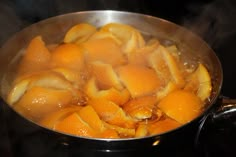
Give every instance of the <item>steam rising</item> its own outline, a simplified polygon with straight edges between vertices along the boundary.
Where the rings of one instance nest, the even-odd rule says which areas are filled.
[[[15,13],[12,7],[12,4],[8,2],[5,2],[1,1],[0,4],[0,19],[1,23],[0,28],[0,45],[2,45],[2,44],[9,36],[14,34],[14,33],[20,29],[22,23]]]
[[[185,19],[184,23],[183,25],[190,29],[194,32],[198,34],[210,44],[213,48],[217,48],[225,42],[227,42],[226,40],[234,34],[236,33],[236,22],[235,18],[236,12],[235,7],[233,4],[233,0],[217,0],[215,1],[210,3],[203,6],[190,5],[188,9],[192,11],[195,16],[194,18],[189,19]]]

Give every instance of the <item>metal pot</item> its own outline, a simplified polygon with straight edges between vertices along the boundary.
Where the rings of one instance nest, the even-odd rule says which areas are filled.
[[[19,145],[19,141],[26,141],[30,139],[33,141],[36,137],[40,135],[40,140],[35,140],[36,143],[41,141],[42,145],[51,143],[52,140],[55,144],[52,149],[60,148],[68,150],[68,153],[72,155],[96,156],[103,155],[116,155],[139,156],[139,152],[148,153],[150,150],[159,153],[164,146],[169,145],[179,136],[184,137],[185,131],[192,125],[198,126],[204,116],[208,115],[209,112],[212,112],[211,108],[217,105],[217,100],[220,100],[219,96],[221,89],[223,78],[222,68],[219,60],[214,52],[203,40],[193,33],[182,27],[168,21],[159,18],[141,14],[117,11],[86,11],[67,14],[47,19],[32,25],[15,34],[12,38],[5,43],[1,49],[0,58],[1,95],[4,101],[8,91],[16,69],[19,52],[22,48],[26,47],[30,40],[37,35],[41,35],[46,43],[53,43],[61,41],[66,31],[72,26],[78,23],[86,22],[98,27],[110,22],[116,22],[128,24],[137,28],[145,35],[149,35],[157,37],[164,41],[176,43],[186,57],[195,62],[201,61],[208,69],[212,78],[213,90],[210,100],[204,112],[191,122],[179,128],[166,133],[141,138],[123,139],[100,139],[81,137],[77,137],[59,133],[40,126],[18,114],[10,106],[5,105],[8,120],[11,139],[13,140],[13,144],[18,149],[16,145]],[[236,107],[233,102],[230,108],[217,112],[213,111],[215,117],[227,114],[232,114],[235,110]],[[25,140],[20,138],[24,138],[23,134],[29,134]],[[227,105],[223,103],[220,103],[221,107]],[[184,143],[185,139],[181,139],[180,143]],[[9,124],[14,123],[14,125]],[[47,149],[47,147],[42,148]]]

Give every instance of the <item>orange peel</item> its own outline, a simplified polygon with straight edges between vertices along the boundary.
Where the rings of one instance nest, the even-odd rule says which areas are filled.
[[[121,81],[128,90],[133,98],[147,95],[155,93],[160,87],[160,81],[158,76],[154,70],[147,67],[129,64],[128,64],[118,68],[117,71],[119,77]]]
[[[68,30],[64,38],[64,42],[67,43],[76,43],[78,44],[84,42],[89,39],[89,37],[97,31],[96,27],[94,27],[94,26],[87,23],[82,23],[75,25]]]
[[[209,73],[205,66],[203,64],[199,64],[198,68],[192,73],[188,79],[188,81],[185,86],[184,89],[192,92],[196,93],[197,97],[198,95],[202,101],[205,101],[211,94],[212,89],[211,78]]]
[[[198,116],[202,111],[203,104],[200,98],[194,94],[190,92],[183,90],[177,90],[172,92],[166,96],[159,102],[158,107],[168,116],[182,124],[188,123]]]

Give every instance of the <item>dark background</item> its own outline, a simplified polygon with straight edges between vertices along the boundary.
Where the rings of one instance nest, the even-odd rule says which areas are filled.
[[[47,18],[66,13],[89,10],[117,10],[141,13],[156,16],[173,22],[188,28],[200,36],[214,49],[222,64],[224,75],[224,80],[222,88],[222,95],[232,98],[236,98],[236,28],[236,0],[0,0],[0,46],[15,33],[31,24]],[[9,148],[10,144],[7,138],[7,129],[5,125],[7,123],[4,118],[4,113],[1,105],[0,108],[0,156],[11,156],[11,151]]]

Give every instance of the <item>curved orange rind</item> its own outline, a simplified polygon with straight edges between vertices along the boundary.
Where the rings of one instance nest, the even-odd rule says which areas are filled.
[[[67,43],[76,43],[78,44],[84,42],[89,39],[89,37],[97,31],[96,27],[95,27],[92,25],[85,23],[82,23],[75,25],[68,30],[64,38],[64,42]]]
[[[172,92],[166,96],[159,102],[158,107],[168,116],[182,124],[188,123],[198,116],[202,111],[203,104],[200,98],[194,94],[185,90],[177,90]]]
[[[71,92],[67,90],[47,88],[43,87],[36,86],[27,90],[21,98],[14,104],[13,108],[14,108],[19,112],[30,117],[31,118],[38,119],[43,117],[43,116],[61,108],[67,105],[71,102],[73,97]]]
[[[184,89],[190,91],[194,93],[198,96],[199,96],[202,101],[205,101],[211,94],[212,89],[211,78],[209,73],[205,66],[203,64],[199,64],[198,68],[192,73],[188,79],[188,81],[185,86]]]
[[[124,64],[126,61],[126,59],[122,52],[120,47],[113,39],[109,38],[101,38],[103,39],[90,40],[82,44],[83,47],[86,51],[86,61],[89,62],[100,61],[109,64],[113,66],[118,66]]]
[[[96,32],[87,40],[95,40],[99,39],[110,38],[114,40],[118,45],[122,45],[122,42],[115,36],[110,32],[108,31],[102,30],[100,30]]]
[[[12,105],[18,101],[25,93],[28,90],[36,86],[47,88],[52,88],[60,90],[67,90],[71,92],[71,93],[75,92],[75,90],[70,82],[65,79],[58,74],[54,72],[50,71],[44,71],[44,72],[33,74],[35,75],[31,75],[25,78],[20,80],[14,84],[8,96],[7,101],[10,105]]]
[[[75,44],[71,43],[65,43],[67,44],[62,44],[58,46],[52,51],[51,56],[50,64],[52,68],[60,68],[62,67],[72,69],[79,71],[81,71],[84,67],[85,62],[84,59],[84,49],[81,47]]]
[[[143,96],[145,97],[141,97],[134,99],[131,100],[125,104],[123,106],[124,111],[130,115],[132,117],[139,120],[144,120],[152,117],[154,108],[157,102],[157,100],[155,96]]]
[[[130,26],[125,24],[115,23],[111,23],[104,25],[101,29],[102,31],[106,31],[110,32],[116,37],[120,40],[122,41],[122,50],[128,55],[138,48],[140,48],[144,46],[145,44],[145,42],[142,36],[138,30],[133,27]]]
[[[95,130],[84,121],[83,122],[82,118],[75,112],[73,113],[56,124],[55,129],[56,130],[65,133],[78,136],[94,137],[98,137],[99,132]]]
[[[130,98],[130,94],[127,89],[123,89],[120,91],[112,87],[112,88],[107,89],[103,90],[99,90],[96,84],[96,80],[93,78],[91,78],[87,83],[85,86],[85,92],[89,98],[94,99],[101,98],[106,100],[111,101],[115,103],[120,106],[127,102]]]
[[[41,36],[37,36],[31,40],[27,48],[26,49],[22,59],[19,66],[18,71],[18,75],[20,75],[44,70],[48,69],[50,61],[51,55],[51,54],[47,48]]]
[[[153,51],[155,51],[160,44],[158,40],[157,40],[152,39],[148,41],[146,45],[142,47],[137,49],[133,52],[128,55],[128,62],[132,64],[142,65],[145,66],[149,66],[149,57]]]
[[[63,119],[68,116],[74,112],[80,111],[79,110],[83,107],[81,106],[68,106],[70,107],[61,108],[61,109],[50,114],[46,115],[40,120],[39,119],[39,124],[43,126],[51,129],[55,129],[55,125]]]
[[[157,72],[158,76],[160,76],[161,80],[166,84],[170,81],[174,81],[175,84],[180,88],[181,88],[184,86],[185,82],[182,75],[177,63],[175,59],[165,47],[160,45],[157,50],[152,53],[149,57],[149,63],[152,68]]]
[[[118,68],[117,71],[119,77],[121,81],[128,90],[133,98],[152,94],[156,92],[160,87],[160,81],[158,76],[154,70],[147,67],[134,65],[132,64],[128,64]]]
[[[118,77],[113,68],[110,64],[108,64],[98,61],[94,62],[93,62],[89,65],[91,65],[92,72],[96,79],[98,86],[102,89],[116,88],[117,90],[121,90],[124,89],[124,88]]]
[[[135,124],[136,123],[134,119],[133,119],[127,115],[126,114],[121,107],[120,107],[116,104],[114,102],[103,99],[92,99],[88,101],[88,104],[92,106],[95,110],[101,119],[106,122],[110,124],[115,125],[122,127],[129,128],[134,128]]]

